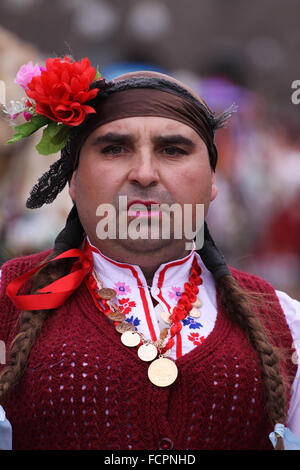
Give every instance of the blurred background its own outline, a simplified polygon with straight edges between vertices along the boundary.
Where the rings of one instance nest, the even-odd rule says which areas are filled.
[[[103,77],[110,79],[126,71],[148,69],[160,71],[178,78],[196,90],[216,113],[236,103],[238,110],[231,119],[230,125],[218,132],[216,139],[219,151],[219,161],[216,174],[219,191],[217,199],[211,206],[208,218],[212,234],[231,266],[262,276],[279,289],[300,300],[299,274],[300,270],[300,106],[292,102],[292,82],[300,79],[300,5],[298,0],[254,0],[250,2],[233,0],[52,0],[0,0],[0,79],[6,83],[6,101],[19,99],[23,96],[21,88],[12,82],[20,66],[31,60],[42,65],[46,57],[71,55],[77,60],[87,56],[95,68],[98,64]],[[50,207],[34,210],[26,210],[25,202],[31,187],[58,156],[45,157],[38,154],[34,148],[40,137],[35,136],[12,146],[5,145],[5,141],[13,134],[12,129],[4,119],[0,120],[0,264],[11,257],[34,252],[50,247],[56,235],[62,227],[71,206],[66,189]]]

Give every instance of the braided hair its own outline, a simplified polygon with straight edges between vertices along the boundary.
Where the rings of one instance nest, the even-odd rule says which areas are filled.
[[[232,320],[239,325],[250,340],[260,359],[262,374],[266,395],[266,404],[270,420],[273,424],[280,423],[285,424],[286,401],[284,380],[280,372],[279,357],[277,352],[270,342],[266,332],[256,313],[255,304],[261,302],[266,303],[266,298],[248,292],[243,289],[232,275],[222,254],[215,244],[205,222],[204,239],[204,245],[198,252],[207,269],[212,273],[221,305]],[[0,375],[0,404],[5,395],[20,379],[25,371],[31,349],[35,342],[51,310],[21,311],[19,318],[19,330],[10,347],[10,355],[6,365]],[[88,115],[83,124],[72,130],[72,134],[66,146],[62,149],[61,156],[39,180],[32,190],[26,204],[30,208],[35,208],[52,202],[69,181],[78,162],[72,153],[72,149],[88,128],[90,119]],[[41,288],[69,273],[76,259],[62,259],[51,262],[56,256],[72,248],[80,248],[85,236],[75,204],[67,219],[64,229],[60,232],[55,241],[53,250],[47,259],[49,263],[36,273],[31,293],[35,293]],[[133,78],[112,82],[99,81],[93,84],[102,89],[101,97],[106,96],[114,92],[136,87],[151,87],[161,89],[166,89],[196,103],[196,98],[185,89],[177,84],[162,78],[148,78]],[[202,108],[213,131],[223,126],[232,112],[232,108],[216,117],[204,104],[198,101],[198,105]],[[215,170],[217,159],[217,152],[215,145],[209,152],[211,167]],[[278,435],[276,449],[284,448],[282,438]],[[100,99],[96,97],[91,104]]]

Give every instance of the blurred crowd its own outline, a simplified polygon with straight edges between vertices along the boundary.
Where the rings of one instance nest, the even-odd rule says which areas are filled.
[[[3,113],[0,116],[0,264],[12,257],[39,251],[51,246],[55,236],[62,227],[71,206],[66,190],[53,204],[41,209],[31,210],[25,208],[26,200],[32,187],[40,177],[58,157],[58,155],[43,156],[37,153],[35,146],[41,138],[41,130],[30,137],[12,145],[4,144],[13,134],[12,126]],[[22,88],[14,83],[16,73],[22,65],[29,62],[42,64],[44,60],[38,50],[15,37],[15,36],[0,27],[0,79],[6,84],[6,105],[12,100],[20,100],[24,95]],[[16,119],[16,125],[25,121],[21,118],[19,123]]]
[[[268,103],[260,96],[251,90],[240,87],[224,77],[214,76],[202,78],[190,78],[192,87],[203,97],[212,110],[218,113],[234,104],[238,106],[237,112],[233,114],[230,121],[225,129],[217,131],[216,140],[219,156],[216,175],[219,192],[217,199],[212,204],[207,218],[215,240],[222,249],[227,260],[233,266],[258,275],[268,280],[278,289],[285,291],[300,299],[300,157],[300,143],[297,131],[299,124],[288,120],[283,116],[274,116],[271,112]],[[185,79],[182,71],[180,78]]]
[[[238,108],[225,129],[217,131],[216,139],[219,155],[216,175],[219,192],[217,199],[210,207],[208,218],[210,229],[216,242],[223,252],[228,262],[233,266],[264,277],[276,287],[299,299],[300,295],[299,277],[300,271],[300,157],[300,140],[294,138],[285,120],[274,119],[265,100],[253,91],[237,85],[226,77],[218,76],[199,77],[189,71],[171,70],[166,72],[180,79],[199,93],[214,112],[218,113],[236,103]],[[38,154],[33,148],[39,140],[40,134],[19,144],[5,145],[5,141],[12,135],[11,127],[2,115],[0,121],[0,264],[10,257],[35,252],[50,247],[56,235],[63,226],[71,205],[66,188],[51,206],[35,210],[25,209],[25,202],[31,188],[41,175],[58,156],[45,157]],[[8,32],[0,29],[0,79],[6,83],[6,102],[12,99],[20,99],[22,92],[13,82],[19,67],[31,60],[42,65],[44,59],[38,51],[21,42]],[[126,71],[126,63],[121,68],[115,67],[117,74]]]

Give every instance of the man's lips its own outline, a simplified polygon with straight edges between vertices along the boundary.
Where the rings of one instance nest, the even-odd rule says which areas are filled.
[[[135,200],[128,203],[127,209],[129,217],[130,216],[146,216],[148,217],[154,215],[160,215],[161,213],[160,208],[159,210],[160,205],[158,202],[150,200],[143,201],[139,200]]]
[[[144,200],[146,201],[138,200],[134,200],[130,202],[129,202],[127,206],[127,211],[130,207],[134,206],[134,209],[138,209],[138,206],[140,209],[144,209],[146,205],[147,209],[151,209],[151,205],[155,205],[159,207],[160,205],[161,204],[157,202],[152,200]]]

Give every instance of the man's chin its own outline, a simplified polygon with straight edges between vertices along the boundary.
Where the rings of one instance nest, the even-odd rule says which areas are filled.
[[[136,254],[141,253],[150,253],[154,251],[162,250],[169,247],[176,241],[168,239],[135,239],[137,240],[129,239],[120,239],[115,241],[121,247],[129,251],[134,251]],[[181,241],[176,240],[177,243]]]

